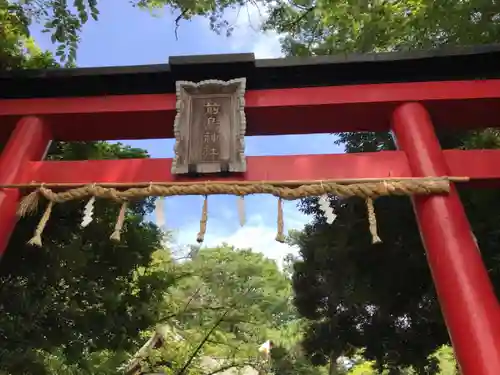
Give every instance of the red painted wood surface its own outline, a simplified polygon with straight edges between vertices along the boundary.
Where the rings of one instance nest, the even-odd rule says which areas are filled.
[[[409,101],[422,101],[432,114],[435,125],[439,127],[462,128],[481,128],[500,125],[500,80],[428,82],[362,85],[248,91],[246,95],[247,135],[269,135],[327,133],[332,132],[389,130],[391,115],[398,104]],[[172,129],[175,112],[175,94],[158,94],[154,95],[129,95],[75,98],[29,99],[0,100],[1,133],[11,128],[20,115],[41,115],[46,116],[56,139],[69,141],[168,138],[173,138]]]
[[[231,176],[231,180],[259,181],[270,180],[305,180],[328,179],[340,177],[345,178],[373,177],[388,176],[391,169],[397,174],[409,176],[407,165],[404,154],[396,152],[379,152],[381,153],[359,154],[276,156],[254,157],[247,157],[247,172],[239,176]],[[172,159],[129,159],[125,160],[96,160],[88,161],[36,162],[30,163],[17,180],[20,183],[28,183],[33,180],[42,182],[107,182],[190,181],[185,178],[177,178],[170,173]],[[224,180],[224,178],[216,178],[211,175],[210,180]],[[334,168],[328,167],[334,165]]]
[[[25,117],[20,120],[0,156],[0,183],[6,184],[13,183],[16,177],[23,172],[27,162],[34,160],[39,160],[43,157],[51,139],[50,132],[41,119],[34,117]],[[19,189],[2,189],[0,192],[0,257],[3,255],[17,220],[16,212],[20,194]]]
[[[406,156],[402,151],[385,151],[373,153],[275,156],[256,156],[247,158],[247,173],[237,176],[232,176],[230,180],[253,181],[276,180],[321,180],[350,178],[354,179],[396,177],[412,177]],[[170,173],[172,159],[129,159],[121,160],[62,161],[58,162],[28,162],[13,183],[29,183],[33,181],[48,183],[131,182],[157,182],[190,181],[186,178],[177,178]],[[472,182],[479,182],[487,186],[497,186],[500,182],[500,150],[472,150],[468,151],[448,150],[443,152],[451,175],[471,177]],[[228,179],[209,177],[211,181]],[[206,180],[202,178],[195,181]]]
[[[457,191],[454,187],[448,196],[435,196],[415,197],[413,201],[418,222],[441,307],[461,370],[463,375],[500,375],[500,314],[498,302],[478,248],[473,238],[471,230]],[[439,176],[451,173],[441,150],[428,113],[423,106],[417,103],[407,103],[398,108],[395,113],[393,130],[400,148],[406,153],[410,169],[414,176]]]

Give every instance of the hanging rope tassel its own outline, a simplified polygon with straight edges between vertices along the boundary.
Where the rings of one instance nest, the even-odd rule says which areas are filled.
[[[155,206],[156,221],[156,225],[160,228],[164,227],[166,223],[164,211],[164,197],[159,197],[157,198]]]
[[[34,214],[38,210],[39,198],[40,198],[39,189],[37,189],[32,192],[24,197],[19,204],[16,214],[20,217],[22,217]]]
[[[208,198],[205,194],[204,203],[203,201],[202,216],[200,222],[200,230],[197,236],[197,242],[201,244],[204,240],[205,235],[206,231],[208,215]]]
[[[128,201],[124,201],[121,206],[117,220],[116,224],[115,225],[114,232],[111,234],[110,239],[118,243],[121,239],[121,233],[125,219],[126,210],[128,206]]]
[[[372,243],[374,244],[381,243],[382,241],[378,234],[377,227],[377,222],[374,207],[373,199],[371,198],[367,198],[366,203],[368,214],[369,228],[372,239]]]
[[[50,201],[49,201],[46,208],[44,213],[41,218],[35,230],[34,235],[28,242],[29,245],[40,247],[42,246],[42,241],[41,236],[50,217],[54,202]]]
[[[277,230],[276,241],[281,243],[285,243],[284,229],[283,208],[283,204],[281,196],[278,200],[278,205],[277,226]]]
[[[239,196],[238,199],[237,203],[237,207],[240,225],[243,226],[245,225],[246,217],[245,209],[245,205],[244,196]]]

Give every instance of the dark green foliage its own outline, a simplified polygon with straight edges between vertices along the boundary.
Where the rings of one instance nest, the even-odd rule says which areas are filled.
[[[86,354],[105,349],[124,351],[131,349],[136,343],[139,333],[156,322],[158,314],[154,306],[160,301],[166,288],[173,282],[170,275],[160,271],[145,273],[139,271],[150,264],[152,253],[160,248],[161,235],[155,225],[142,221],[152,209],[152,201],[136,202],[128,212],[121,242],[115,245],[110,239],[119,209],[118,205],[109,201],[97,200],[94,221],[85,229],[80,227],[84,202],[70,202],[55,206],[44,233],[42,249],[26,245],[41,215],[22,219],[14,232],[6,253],[0,265],[0,368],[16,374],[44,374],[45,368],[41,363],[41,351],[49,353],[61,347],[69,363],[81,362]],[[78,144],[56,144],[51,150],[50,159],[77,159],[146,157],[144,152],[119,145],[111,145],[103,143],[82,143]]]
[[[271,354],[271,371],[273,374],[286,375],[319,375],[323,373],[319,368],[311,366],[311,364],[303,355],[303,354],[299,348],[288,349],[281,346],[272,347]]]
[[[411,365],[420,374],[435,373],[435,361],[426,358],[444,344],[449,344],[448,334],[440,311],[410,200],[403,197],[378,198],[375,203],[379,231],[383,244],[371,245],[364,202],[359,199],[331,199],[332,204],[338,216],[333,225],[327,225],[315,205],[316,199],[303,200],[301,210],[314,216],[314,220],[304,231],[293,235],[293,242],[300,246],[301,260],[294,264],[293,286],[296,294],[295,303],[300,314],[310,321],[304,341],[304,348],[314,363],[325,364],[331,352],[337,355],[352,355],[356,350],[365,348],[364,357],[378,361],[379,369],[386,368],[394,372]],[[464,190],[461,195],[484,259],[498,292],[500,280],[498,254],[500,194],[496,191]],[[349,152],[362,152],[395,147],[387,134],[342,134],[339,140]],[[487,131],[464,136],[442,136],[442,144],[448,147],[498,147],[497,131]]]

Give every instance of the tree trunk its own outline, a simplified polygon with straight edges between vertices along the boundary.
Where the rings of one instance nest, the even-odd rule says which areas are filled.
[[[336,375],[338,374],[337,357],[334,353],[332,353],[330,354],[329,367],[329,375]]]

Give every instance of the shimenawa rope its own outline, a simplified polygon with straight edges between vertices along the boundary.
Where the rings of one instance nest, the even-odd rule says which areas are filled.
[[[365,199],[367,206],[370,232],[374,243],[382,242],[377,233],[376,219],[372,200],[379,196],[398,195],[414,195],[447,194],[450,189],[450,183],[448,177],[441,178],[405,180],[382,180],[378,182],[343,184],[332,182],[323,182],[306,184],[294,187],[275,185],[266,182],[260,183],[233,184],[212,182],[207,182],[203,184],[183,185],[164,185],[151,183],[146,187],[135,187],[124,190],[100,186],[94,183],[60,192],[55,192],[42,184],[35,190],[23,198],[19,205],[17,212],[19,216],[25,216],[33,213],[37,210],[40,198],[44,197],[49,203],[35,231],[34,237],[28,243],[38,246],[42,246],[41,235],[50,216],[52,208],[55,203],[60,203],[92,197],[105,198],[121,203],[120,210],[114,232],[111,236],[112,240],[119,241],[124,222],[129,201],[150,196],[162,197],[180,195],[205,195],[200,223],[200,230],[196,238],[199,243],[203,242],[206,231],[208,216],[208,195],[223,194],[235,195],[242,199],[245,195],[258,194],[270,194],[278,197],[277,232],[276,241],[285,243],[283,211],[283,199],[292,200],[308,197],[329,194],[345,197],[357,196]],[[240,221],[243,222],[241,211],[240,206]]]

